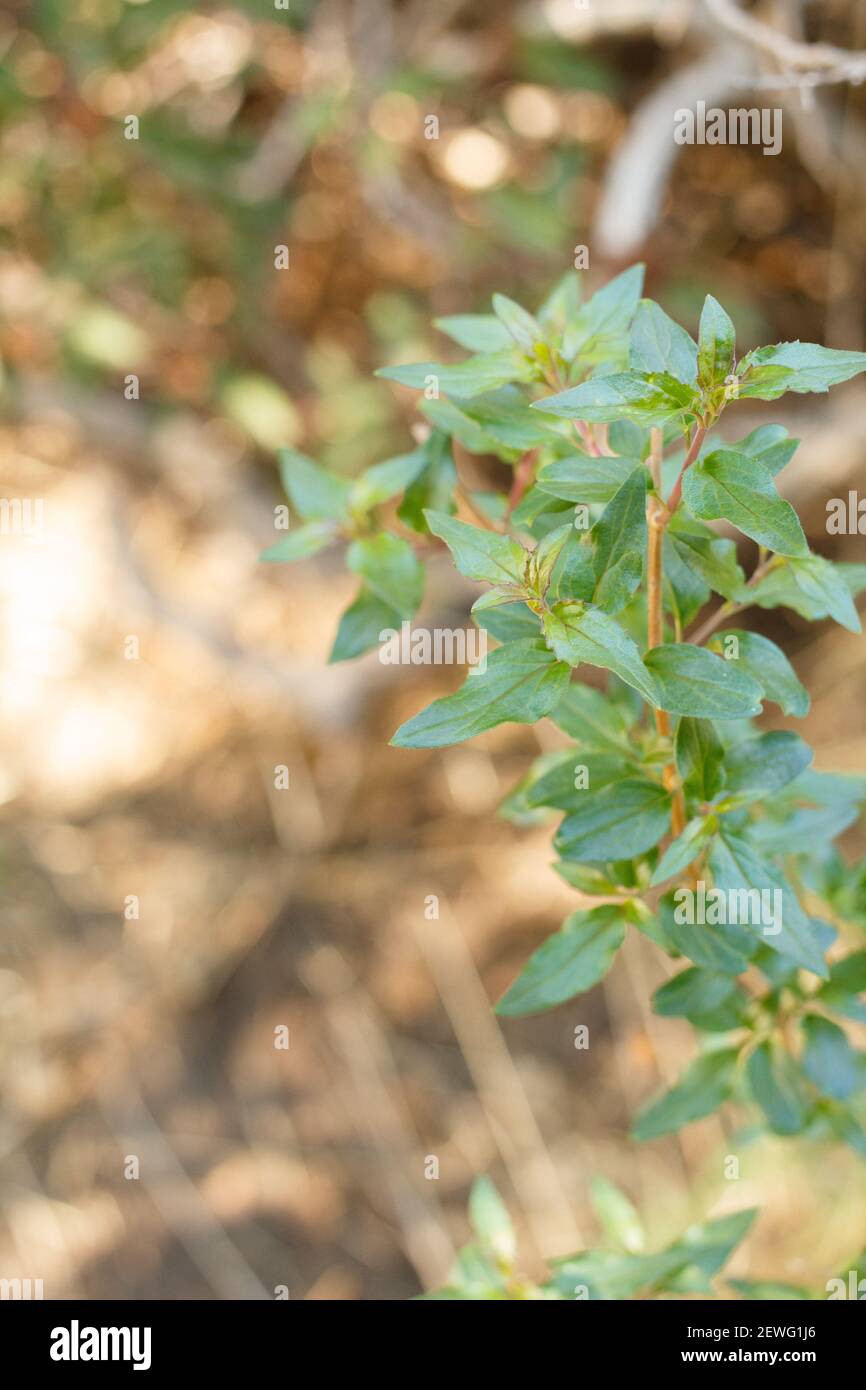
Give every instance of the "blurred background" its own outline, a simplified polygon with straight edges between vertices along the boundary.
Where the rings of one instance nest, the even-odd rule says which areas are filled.
[[[462,0],[254,0],[192,5],[166,0],[6,0],[0,15],[0,465],[4,498],[40,499],[41,534],[0,536],[0,868],[4,906],[0,958],[0,1277],[43,1278],[46,1298],[227,1298],[404,1299],[441,1280],[466,1233],[465,1202],[472,1176],[490,1171],[519,1220],[525,1270],[597,1238],[587,1184],[599,1172],[624,1186],[660,1242],[692,1220],[757,1203],[763,1212],[732,1271],[820,1285],[866,1243],[866,1182],[853,1152],[745,1135],[726,1114],[639,1149],[626,1138],[633,1110],[692,1055],[690,1026],[652,1016],[647,1000],[668,967],[648,941],[632,940],[601,988],[547,1015],[498,1025],[489,1006],[577,898],[550,870],[549,826],[515,828],[495,808],[552,732],[505,726],[469,745],[430,754],[388,748],[396,724],[462,679],[453,669],[325,664],[337,617],[354,590],[334,553],[293,567],[259,565],[280,499],[274,449],[290,443],[346,474],[407,449],[414,418],[411,393],[370,378],[375,366],[447,355],[432,316],[487,308],[493,289],[533,306],[587,245],[590,289],[634,259],[646,259],[648,291],[694,330],[702,295],[711,290],[737,319],[741,348],[792,337],[863,350],[866,92],[837,72],[819,86],[778,77],[779,45],[743,31],[723,0],[540,0],[481,6]],[[783,484],[821,554],[861,561],[862,539],[826,535],[826,501],[857,485],[866,449],[862,385],[739,411],[735,430],[780,417],[804,440]],[[780,610],[749,621],[787,646],[814,699],[805,734],[824,769],[866,770],[863,644],[842,630]],[[672,110],[691,103],[752,104],[784,109],[784,148],[675,146]],[[790,39],[866,49],[866,4],[777,2],[748,13]],[[472,596],[445,567],[432,570],[422,622],[465,613]],[[740,1157],[740,1180],[724,1180],[724,1156]],[[574,1050],[576,1025],[590,1025],[590,1050]],[[424,919],[427,895],[440,896],[440,920]],[[277,245],[289,247],[289,269],[274,268]]]

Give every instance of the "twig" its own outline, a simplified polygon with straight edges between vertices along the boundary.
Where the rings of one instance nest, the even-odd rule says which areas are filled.
[[[681,499],[683,479],[686,472],[695,462],[708,430],[705,426],[698,426],[695,430],[688,451],[676,482],[668,499],[667,506],[668,511],[672,513],[678,508]]]
[[[861,80],[866,73],[866,52],[849,51],[827,43],[813,44],[793,39],[774,27],[741,10],[734,0],[704,0],[705,7],[713,19],[725,30],[782,65],[787,69],[799,69],[807,71],[838,71],[853,74],[838,80]]]
[[[523,456],[515,469],[513,482],[508,498],[507,509],[509,516],[518,504],[533,480],[535,466],[538,450],[532,449]]]
[[[501,530],[475,502],[463,481],[458,481],[455,486],[455,491],[462,501],[467,509],[484,529],[495,531]]]
[[[655,490],[647,499],[648,542],[647,547],[647,643],[650,650],[663,644],[663,545],[665,532],[671,513]],[[664,767],[663,778],[666,788],[672,793],[671,826],[674,835],[678,836],[685,827],[685,804],[675,765],[670,763]],[[660,488],[663,436],[661,429],[653,428],[651,434],[650,469],[656,489]],[[661,737],[670,737],[670,721],[667,712],[659,708],[654,708],[654,717],[657,731]]]
[[[752,606],[752,599],[742,602],[727,600],[687,638],[693,645],[702,645],[721,623]],[[772,566],[773,560],[767,559],[759,564],[748,581],[746,587],[753,588],[764,576]]]

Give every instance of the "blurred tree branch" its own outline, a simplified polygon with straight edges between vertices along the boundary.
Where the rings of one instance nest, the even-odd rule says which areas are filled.
[[[714,21],[730,34],[758,50],[784,69],[776,76],[771,74],[751,81],[751,85],[765,89],[783,88],[793,86],[812,86],[824,83],[860,82],[866,78],[866,52],[849,51],[830,44],[805,42],[789,36],[779,29],[742,10],[735,0],[704,0],[705,7]]]

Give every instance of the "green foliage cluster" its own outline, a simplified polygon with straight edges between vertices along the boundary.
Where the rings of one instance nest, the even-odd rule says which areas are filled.
[[[423,1300],[499,1301],[504,1300],[555,1301],[582,1301],[713,1296],[717,1289],[713,1281],[748,1232],[757,1214],[753,1208],[689,1227],[678,1239],[656,1252],[646,1251],[647,1237],[641,1217],[623,1192],[606,1178],[595,1177],[589,1195],[603,1234],[600,1246],[552,1261],[548,1278],[541,1284],[522,1276],[517,1265],[517,1242],[514,1226],[498,1192],[488,1177],[479,1177],[473,1185],[468,1208],[474,1240],[460,1251],[446,1286],[419,1297]],[[777,1282],[731,1278],[726,1283],[743,1300],[801,1301],[851,1297],[851,1288],[865,1276],[866,1252],[828,1282],[823,1290]]]
[[[657,1295],[713,1294],[713,1280],[748,1231],[756,1213],[751,1209],[689,1228],[680,1238],[654,1254],[645,1251],[646,1236],[641,1218],[625,1195],[611,1182],[598,1176],[591,1185],[592,1205],[605,1234],[601,1247],[552,1261],[550,1277],[540,1285],[524,1278],[517,1269],[517,1243],[514,1227],[498,1193],[488,1177],[477,1178],[470,1193],[469,1216],[475,1240],[460,1251],[447,1286],[421,1297],[430,1300],[616,1300]]]
[[[787,606],[808,620],[830,618],[854,633],[861,629],[853,597],[866,585],[866,565],[835,564],[810,550],[796,511],[778,492],[777,478],[798,447],[781,424],[764,424],[733,444],[713,436],[719,419],[745,399],[774,401],[786,393],[822,392],[866,369],[866,355],[792,341],[737,354],[734,325],[720,303],[706,297],[697,341],[642,292],[643,269],[636,265],[582,302],[577,275],[568,274],[534,315],[498,294],[491,314],[450,316],[437,326],[471,354],[454,366],[431,362],[386,368],[380,375],[423,392],[419,407],[431,428],[422,445],[346,483],[291,450],[281,456],[282,481],[301,523],[265,555],[268,560],[292,560],[344,539],[347,564],[361,579],[358,595],[340,622],[331,660],[356,656],[416,612],[423,593],[423,559],[445,543],[460,574],[485,586],[472,615],[497,644],[481,672],[401,725],[391,742],[404,749],[456,744],[506,721],[552,719],[571,744],[538,760],[507,799],[502,812],[520,824],[558,813],[556,871],[594,905],[574,912],[537,950],[496,1008],[506,1018],[548,1009],[591,989],[608,970],[629,929],[643,932],[685,967],[654,993],[653,1007],[660,1016],[687,1018],[699,1036],[698,1056],[675,1085],[637,1115],[633,1136],[644,1141],[679,1130],[730,1100],[747,1102],[776,1135],[837,1136],[866,1158],[866,1057],[852,1045],[844,1020],[866,1021],[866,949],[855,949],[864,918],[864,870],[844,864],[832,841],[856,820],[866,789],[863,777],[814,772],[811,749],[791,730],[760,731],[752,723],[768,702],[795,719],[808,713],[809,696],[781,648],[735,621],[744,609]],[[512,486],[499,492],[468,492],[455,468],[453,442],[471,453],[494,456],[513,469]],[[735,541],[718,533],[724,521],[758,546],[755,572],[745,576]],[[609,1276],[604,1262],[585,1282],[635,1291],[643,1275]],[[649,1284],[680,1278],[673,1253],[652,1256]],[[607,673],[604,693],[586,680],[590,666]],[[720,601],[709,618],[697,619],[715,594]],[[688,901],[704,915],[688,920]]]

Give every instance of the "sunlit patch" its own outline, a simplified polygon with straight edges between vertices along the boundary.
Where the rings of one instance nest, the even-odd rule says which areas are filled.
[[[479,190],[491,188],[504,179],[509,171],[511,161],[509,153],[504,143],[484,130],[473,128],[465,128],[454,135],[446,144],[442,156],[442,166],[448,178],[460,187]]]

